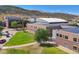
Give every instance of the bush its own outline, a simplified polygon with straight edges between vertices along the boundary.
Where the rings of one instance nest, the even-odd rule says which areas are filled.
[[[0,36],[2,36],[2,33],[0,31]]]
[[[41,44],[40,45],[40,46],[47,47],[54,47],[55,45],[48,43],[43,43]]]
[[[15,21],[11,22],[11,27],[17,27],[17,23],[18,22]]]
[[[0,25],[0,31],[4,30],[3,29],[2,25],[1,27]]]
[[[47,41],[49,36],[48,34],[48,30],[42,29],[38,29],[35,33],[35,40],[40,43],[42,41]]]

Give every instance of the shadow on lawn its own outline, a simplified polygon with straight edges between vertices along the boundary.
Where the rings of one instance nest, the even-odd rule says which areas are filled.
[[[40,44],[40,46],[45,47],[56,47],[57,45],[47,43],[45,44]]]

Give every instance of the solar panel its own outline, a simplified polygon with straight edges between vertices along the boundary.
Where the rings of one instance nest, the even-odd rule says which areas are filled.
[[[66,31],[79,34],[79,27],[72,27],[74,28],[69,28],[63,30]]]

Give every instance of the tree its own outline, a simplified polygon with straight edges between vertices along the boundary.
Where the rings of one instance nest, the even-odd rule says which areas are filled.
[[[2,36],[2,35],[1,31],[4,29],[1,25],[0,28],[0,36]]]
[[[49,36],[48,34],[48,30],[42,29],[38,29],[35,33],[35,40],[40,43],[42,42],[40,41],[47,41]]]
[[[2,25],[1,27],[0,25],[0,31],[4,30],[3,29]]]
[[[22,24],[22,29],[25,33],[26,31],[26,26],[28,22],[29,24],[28,18],[25,18],[21,20]]]

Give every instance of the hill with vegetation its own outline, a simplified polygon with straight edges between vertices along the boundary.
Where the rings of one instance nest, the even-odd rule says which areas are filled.
[[[5,6],[0,6],[0,15],[5,14],[17,14],[26,16],[35,17],[49,17],[60,18],[68,20],[76,19],[75,18],[79,16],[70,14],[60,13],[50,13],[36,10],[29,10],[23,9],[19,7],[14,6],[10,6],[6,5],[7,6],[3,5]]]

